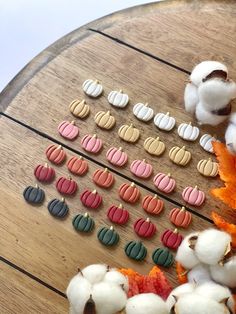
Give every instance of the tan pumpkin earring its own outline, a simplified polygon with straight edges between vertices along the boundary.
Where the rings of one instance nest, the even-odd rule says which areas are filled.
[[[172,162],[176,164],[181,166],[185,166],[190,162],[191,158],[191,154],[190,152],[186,150],[185,146],[184,146],[181,148],[177,146],[174,146],[169,152],[169,157]]]
[[[109,129],[113,128],[116,122],[115,117],[111,115],[110,111],[104,112],[106,111],[100,111],[95,115],[94,120],[95,122],[100,128],[109,130]]]
[[[140,131],[131,124],[132,125],[123,125],[119,128],[118,133],[119,137],[125,141],[127,142],[134,143],[139,139],[140,135]]]
[[[156,156],[160,156],[165,150],[165,144],[158,138],[160,137],[153,138],[155,137],[148,137],[144,142],[144,144],[143,145],[145,150],[150,154]]]
[[[198,162],[197,169],[198,170],[200,174],[205,175],[203,176],[213,177],[217,176],[218,172],[218,163],[211,160],[213,159],[210,158],[208,159],[203,159]]]
[[[88,116],[90,112],[90,108],[89,105],[87,105],[85,100],[83,99],[82,101],[78,100],[75,100],[70,103],[69,108],[70,111],[75,117],[83,119],[84,118]]]

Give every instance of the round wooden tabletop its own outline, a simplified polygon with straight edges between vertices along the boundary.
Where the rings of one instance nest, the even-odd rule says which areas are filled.
[[[11,294],[0,302],[6,313],[12,313],[17,309],[18,313],[33,312],[38,308],[43,313],[67,313],[67,307],[64,292],[69,280],[76,272],[77,268],[92,263],[103,262],[116,267],[131,267],[142,273],[147,273],[153,265],[151,256],[154,249],[161,246],[160,236],[165,229],[175,229],[168,217],[171,208],[185,206],[192,215],[192,225],[186,230],[179,230],[184,235],[191,231],[204,229],[213,225],[210,216],[213,209],[232,221],[236,221],[232,211],[210,195],[209,189],[222,185],[219,179],[205,178],[198,173],[196,166],[199,160],[214,157],[203,151],[198,142],[188,143],[178,137],[177,128],[167,133],[158,130],[152,122],[145,123],[136,119],[133,114],[133,105],[139,102],[149,103],[155,113],[168,112],[176,118],[177,125],[183,122],[197,122],[183,110],[183,94],[185,83],[193,66],[202,60],[215,59],[228,64],[231,78],[236,79],[235,42],[236,24],[232,23],[236,13],[235,1],[168,1],[136,7],[110,15],[82,27],[67,35],[43,51],[24,68],[1,93],[0,106],[2,110],[0,122],[1,176],[0,182],[1,198],[1,270],[0,291],[13,291],[16,304],[10,303]],[[55,187],[55,183],[40,186],[44,189],[46,196],[44,205],[34,208],[23,201],[22,192],[27,185],[35,185],[36,181],[33,172],[36,165],[46,162],[45,149],[52,144],[61,145],[68,157],[81,155],[89,163],[89,172],[83,177],[71,176],[78,184],[79,190],[75,197],[68,197],[66,201],[70,209],[69,217],[61,221],[50,216],[47,209],[48,200],[61,197]],[[135,263],[124,255],[124,246],[129,240],[139,240],[132,228],[136,218],[148,217],[141,205],[142,197],[156,194],[165,203],[162,215],[149,217],[157,227],[158,233],[150,240],[142,240],[149,252],[145,262]],[[126,226],[113,226],[120,236],[120,242],[114,249],[106,248],[97,241],[96,231],[101,227],[111,225],[106,216],[107,207],[121,203],[129,210],[130,220]],[[72,227],[72,219],[76,214],[87,211],[78,198],[84,189],[95,190],[102,195],[103,203],[99,210],[89,210],[95,221],[96,229],[91,235],[79,235]],[[200,208],[187,206],[181,196],[184,187],[196,185],[207,194],[206,204]],[[175,192],[167,195],[157,190],[152,181],[157,172],[171,173],[177,184]],[[169,150],[174,146],[185,146],[192,153],[192,160],[188,166],[182,167],[173,164],[168,157]],[[118,194],[120,184],[134,182],[141,194],[140,201],[133,205],[122,202]],[[91,178],[95,170],[107,167],[114,176],[115,184],[108,190],[95,186]],[[153,174],[147,181],[130,174],[130,163],[136,159],[144,159],[153,166]],[[83,150],[80,141],[85,134],[96,134],[103,142],[103,151],[95,156]],[[68,141],[58,134],[57,127],[62,120],[74,120],[80,131],[79,139]],[[129,157],[128,164],[122,168],[118,168],[109,163],[106,158],[107,149],[114,147],[122,147]],[[74,118],[67,108],[73,99],[87,100],[91,112],[88,118],[82,120]],[[143,148],[144,139],[158,136],[166,144],[166,152],[160,157],[149,155]],[[122,124],[132,124],[141,131],[139,142],[132,144],[122,141],[118,136],[118,129]],[[104,87],[104,94],[95,100],[83,94],[82,85],[85,79],[98,79]],[[107,102],[109,91],[121,89],[130,96],[130,104],[124,109],[117,109]],[[94,122],[95,113],[110,110],[116,121],[115,127],[110,131],[101,130]],[[57,178],[70,175],[65,163],[63,166],[54,166]],[[164,271],[174,286],[177,282],[174,266]],[[221,138],[225,131],[205,127],[200,130],[202,134],[210,132]],[[51,296],[47,303],[42,304],[49,290]],[[25,292],[27,299],[16,293],[19,289]]]

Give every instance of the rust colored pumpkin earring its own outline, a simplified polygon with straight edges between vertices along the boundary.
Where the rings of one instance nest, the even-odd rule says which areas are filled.
[[[178,227],[187,228],[191,222],[192,220],[192,216],[190,212],[186,211],[185,207],[180,208],[182,209],[178,208],[174,208],[170,211],[169,216],[170,221],[176,226]]]
[[[67,165],[68,170],[75,175],[81,176],[87,173],[88,169],[88,163],[87,161],[82,158],[84,157],[78,156],[80,157],[73,156],[68,160]]]
[[[108,188],[112,186],[114,182],[114,177],[112,173],[111,174],[107,168],[103,169],[105,170],[99,169],[97,169],[93,174],[93,178],[92,178],[94,183],[99,186],[104,188]]]
[[[46,155],[48,160],[57,165],[62,164],[66,158],[66,154],[61,145],[58,146],[53,144],[49,146],[48,147],[46,150]]]
[[[147,195],[143,198],[142,203],[142,208],[149,214],[155,215],[159,215],[162,211],[164,207],[164,202],[158,198],[159,197],[155,194],[154,196],[150,195]]]

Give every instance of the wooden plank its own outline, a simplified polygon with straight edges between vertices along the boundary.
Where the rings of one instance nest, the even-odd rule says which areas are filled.
[[[81,150],[80,139],[70,142],[64,140],[57,134],[57,126],[64,119],[73,120],[68,109],[68,104],[75,98],[86,98],[91,108],[91,116],[84,121],[77,121],[80,131],[80,138],[87,133],[97,133],[104,141],[104,148],[98,160],[109,166],[105,157],[105,153],[110,146],[122,146],[129,155],[129,164],[123,169],[119,170],[123,174],[132,178],[129,169],[130,162],[138,157],[140,159],[147,159],[154,167],[155,174],[160,171],[173,173],[177,183],[177,190],[169,197],[178,202],[182,202],[181,194],[184,187],[197,185],[207,193],[207,201],[204,207],[200,209],[192,209],[208,218],[212,209],[220,212],[224,211],[224,216],[235,222],[233,212],[217,200],[212,198],[208,192],[210,188],[223,184],[217,179],[211,179],[203,177],[197,172],[196,167],[199,160],[209,158],[209,154],[203,151],[198,143],[189,143],[180,139],[177,133],[177,127],[173,132],[165,133],[157,130],[153,123],[145,124],[137,120],[132,113],[133,104],[140,102],[147,102],[154,108],[156,113],[169,111],[176,119],[178,125],[182,122],[192,121],[191,117],[183,111],[183,90],[187,75],[160,63],[130,49],[126,48],[98,35],[92,35],[81,43],[76,44],[65,50],[56,58],[35,75],[16,97],[7,109],[6,113],[40,131],[51,136],[77,150]],[[175,145],[181,146],[185,145],[192,153],[193,157],[190,165],[184,168],[175,165],[168,159],[168,150]],[[84,96],[81,86],[84,80],[90,77],[98,78],[104,86],[105,92],[103,96],[96,100],[89,99]],[[141,130],[141,138],[138,143],[134,145],[128,144],[120,140],[117,134],[118,128],[123,124],[132,122]],[[129,94],[132,103],[124,110],[113,109],[108,103],[106,97],[111,90],[121,88]],[[116,127],[109,133],[96,128],[93,118],[97,111],[111,109],[111,113],[116,117]],[[167,148],[165,154],[159,158],[148,155],[143,148],[143,142],[148,136],[158,136],[165,142]],[[151,179],[144,181],[135,179],[150,188],[156,190]],[[201,134],[208,132],[213,133],[212,129],[205,127],[201,127]],[[220,138],[224,128],[218,128],[216,132]]]
[[[20,126],[6,118],[2,117],[0,121],[0,148],[1,152],[0,163],[1,178],[0,183],[1,202],[0,206],[1,214],[0,226],[1,230],[0,244],[2,256],[16,264],[61,291],[65,291],[68,281],[75,273],[78,267],[82,268],[88,264],[101,262],[118,267],[132,267],[143,273],[147,273],[153,265],[151,258],[152,251],[160,245],[160,235],[167,228],[173,228],[167,217],[169,212],[173,205],[165,200],[165,209],[162,215],[150,219],[157,225],[158,230],[157,235],[152,239],[143,241],[148,250],[147,259],[142,263],[136,263],[128,259],[123,252],[124,245],[129,241],[137,238],[133,231],[133,223],[139,217],[146,217],[139,203],[133,206],[125,204],[130,213],[130,220],[127,226],[119,226],[115,227],[120,235],[120,242],[116,248],[108,249],[102,246],[96,238],[96,232],[101,225],[110,225],[106,217],[106,209],[112,204],[116,204],[120,202],[117,191],[119,186],[124,182],[119,176],[115,176],[115,185],[109,192],[96,188],[103,197],[103,204],[98,211],[89,211],[96,223],[96,230],[89,236],[81,235],[74,231],[71,222],[75,214],[87,210],[80,204],[79,195],[85,188],[95,189],[91,179],[92,174],[97,167],[93,162],[89,162],[89,172],[86,176],[79,178],[73,178],[78,182],[79,192],[75,197],[66,199],[71,211],[65,220],[60,221],[50,216],[46,207],[48,201],[53,198],[60,198],[53,184],[42,186],[46,194],[46,199],[43,205],[39,207],[32,207],[23,200],[22,192],[27,185],[35,184],[33,169],[39,163],[43,163],[46,159],[44,153],[45,149],[51,142],[27,129]],[[194,215],[191,230],[202,230],[212,225]],[[55,167],[57,178],[62,175],[67,176],[68,172],[65,165],[61,167]],[[174,267],[166,272],[172,283],[176,285],[176,279]],[[142,196],[147,194],[146,190],[140,189]],[[69,151],[65,150],[68,156],[74,155]],[[181,231],[185,235],[189,230]]]
[[[232,78],[236,79],[236,62],[234,56],[236,53],[235,34],[236,30],[236,24],[231,22],[235,19],[236,11],[236,5],[235,1],[215,1],[177,1],[167,2],[141,15],[135,17],[122,20],[111,27],[104,30],[105,33],[110,35],[160,58],[186,70],[191,71],[194,65],[204,60],[218,60],[223,62],[228,65]],[[97,28],[103,30],[102,26]]]
[[[37,313],[46,313],[57,314],[68,313],[68,303],[66,299],[56,293],[45,287],[18,271],[12,268],[6,264],[0,261],[0,296],[1,294],[0,302],[1,314],[23,314],[28,313],[32,314]]]

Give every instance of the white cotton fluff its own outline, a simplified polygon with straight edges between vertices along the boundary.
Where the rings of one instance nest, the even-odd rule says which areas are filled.
[[[235,98],[236,90],[236,86],[235,82],[231,81],[224,81],[220,79],[216,78],[215,79],[211,79],[206,81],[206,82],[200,84],[198,88],[199,102],[200,102],[204,105],[206,110],[210,111],[214,110],[218,110],[227,106],[232,99]]]
[[[96,314],[115,314],[125,308],[127,302],[127,298],[126,294],[122,288],[122,287],[117,285],[113,283],[105,282],[95,283],[92,289],[92,298],[95,303],[96,307]]]
[[[80,274],[78,274],[72,278],[67,288],[66,293],[67,296],[70,304],[71,309],[71,313],[78,314],[83,314],[85,305],[89,298],[92,292],[92,287],[90,282],[79,273]]]
[[[198,236],[198,233],[192,233],[187,236],[184,239],[179,247],[175,258],[183,267],[187,269],[191,269],[196,266],[199,262],[198,258],[197,258],[195,253],[194,250],[189,247],[190,245],[189,240],[191,237]]]
[[[194,67],[190,76],[190,78],[191,82],[195,84],[197,86],[199,86],[200,82],[201,84],[203,80],[204,79],[215,70],[220,70],[225,72],[228,73],[228,71],[227,67],[223,64],[217,61],[203,61]]]
[[[177,301],[175,305],[175,312],[173,313],[184,314],[229,314],[229,309],[228,311],[224,304],[221,304],[214,300],[197,294],[195,293],[190,293],[180,297]]]
[[[118,285],[123,286],[124,290],[127,292],[128,292],[129,286],[128,282],[128,278],[119,272],[115,269],[111,269],[105,274],[104,279],[105,282],[110,282]]]
[[[187,283],[179,286],[172,290],[172,291],[168,297],[166,301],[166,304],[169,311],[170,311],[173,306],[176,302],[176,298],[181,297],[179,296],[183,295],[187,293],[191,293],[194,292],[196,285],[192,283]]]
[[[227,287],[222,286],[213,282],[208,282],[196,287],[195,293],[199,294],[203,296],[214,300],[218,302],[222,302],[222,300],[226,300],[226,307],[227,305],[229,309],[230,307],[231,312],[234,313],[234,300],[232,295],[230,291]]]
[[[201,263],[202,264],[199,264],[189,271],[187,275],[188,280],[190,283],[194,283],[197,285],[203,284],[203,283],[211,281],[210,273],[208,265],[205,265]]]
[[[104,277],[108,270],[108,266],[103,264],[93,264],[86,267],[81,271],[84,277],[92,284],[102,281]]]
[[[228,233],[214,229],[208,229],[203,231],[198,235],[198,238],[194,249],[197,257],[201,262],[210,265],[215,265],[222,260],[228,247],[230,246],[231,241],[231,237]]]
[[[127,314],[167,314],[169,313],[167,307],[165,303],[159,296],[152,293],[143,293],[145,294],[140,294],[132,297],[128,299],[127,304],[125,309]]]
[[[225,136],[225,140],[227,148],[231,153],[236,154],[236,113],[233,113],[230,115],[229,124],[226,130]]]
[[[236,288],[236,256],[232,256],[223,266],[217,265],[211,266],[210,269],[211,277],[217,282],[226,286],[230,288]]]
[[[221,123],[226,120],[227,116],[222,116],[214,114],[209,111],[205,109],[205,107],[203,103],[199,102],[197,105],[196,109],[195,116],[197,120],[199,125],[206,125],[206,124],[210,125],[215,126]]]
[[[184,95],[185,110],[190,113],[193,114],[195,113],[197,103],[199,102],[198,91],[197,87],[193,84],[192,83],[188,83],[185,88]]]

